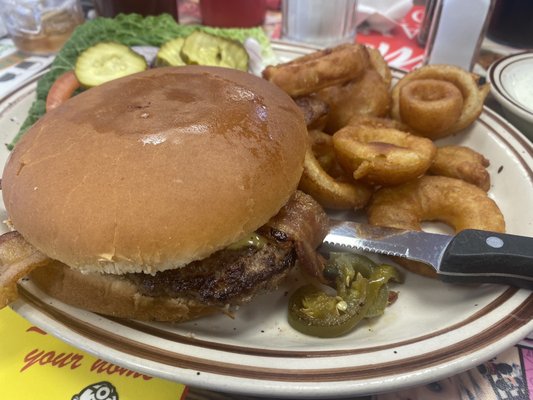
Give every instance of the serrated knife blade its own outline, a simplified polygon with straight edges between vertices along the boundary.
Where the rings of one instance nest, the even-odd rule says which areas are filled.
[[[410,259],[432,266],[443,281],[465,283],[494,283],[507,284],[533,290],[533,238],[529,237],[477,230],[464,230],[453,236],[428,232],[403,230],[376,226],[350,221],[331,220],[330,229],[324,240],[325,246],[347,251],[356,250]]]

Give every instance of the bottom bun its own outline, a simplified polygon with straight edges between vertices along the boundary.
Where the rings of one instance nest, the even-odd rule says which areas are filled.
[[[34,270],[31,275],[32,281],[45,293],[67,304],[94,312],[121,318],[169,322],[182,322],[221,311],[218,307],[208,306],[192,299],[163,297],[158,298],[141,295],[134,284],[121,276],[108,274],[104,275],[95,273],[83,274],[57,261],[52,261],[49,265]]]

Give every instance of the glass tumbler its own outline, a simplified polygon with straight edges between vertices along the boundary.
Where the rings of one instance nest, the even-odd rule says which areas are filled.
[[[357,0],[283,0],[282,5],[282,36],[284,40],[313,44],[322,47],[329,47],[348,42],[354,42],[356,38],[356,22]]]
[[[0,0],[0,14],[9,35],[19,50],[32,54],[52,54],[58,51],[70,36],[76,27],[84,21],[80,0]]]

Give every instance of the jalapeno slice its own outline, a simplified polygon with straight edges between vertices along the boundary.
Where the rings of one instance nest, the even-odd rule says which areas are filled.
[[[324,291],[312,285],[307,285],[300,288],[290,297],[288,320],[290,325],[300,332],[308,335],[326,338],[340,336],[350,331],[365,317],[368,306],[367,298],[368,286],[368,280],[359,274],[344,297],[329,295]]]
[[[326,278],[335,283],[336,294],[328,294],[325,288],[319,288],[313,285],[306,285],[296,290],[289,299],[288,322],[295,329],[305,334],[324,338],[340,336],[349,332],[363,319],[380,316],[388,305],[389,291],[387,283],[391,280],[401,282],[402,278],[397,269],[388,265],[379,265],[367,257],[361,255],[349,253],[331,253],[325,271]]]
[[[353,279],[356,273],[361,273],[364,277],[369,278],[373,270],[377,265],[374,261],[367,257],[356,253],[331,252],[325,268],[324,274],[327,279],[334,281],[339,274],[344,274]]]
[[[373,318],[382,315],[389,303],[389,295],[390,291],[387,283],[392,280],[399,283],[403,281],[403,278],[397,269],[389,265],[384,264],[380,265],[376,265],[369,278],[369,284],[371,287],[371,295],[370,304],[365,318]]]

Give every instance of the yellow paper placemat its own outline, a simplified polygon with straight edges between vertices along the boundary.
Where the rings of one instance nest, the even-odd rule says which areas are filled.
[[[0,311],[0,399],[34,400],[38,399],[69,400],[84,400],[88,399],[109,400],[144,400],[148,399],[167,400],[184,400],[186,395],[186,389],[184,385],[141,374],[96,358],[59,340],[34,326],[10,309],[6,308]]]

